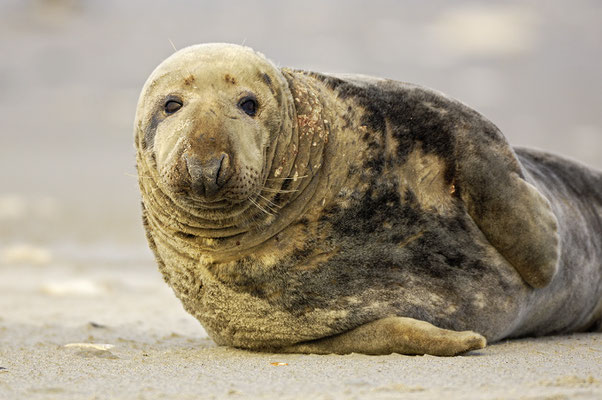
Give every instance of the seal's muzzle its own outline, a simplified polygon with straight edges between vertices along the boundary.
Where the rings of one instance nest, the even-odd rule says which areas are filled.
[[[222,152],[217,156],[209,159],[203,162],[197,157],[193,155],[185,154],[184,158],[187,170],[191,180],[191,189],[194,194],[208,199],[212,199],[216,197],[221,189],[231,176],[231,171],[229,157],[227,154]]]

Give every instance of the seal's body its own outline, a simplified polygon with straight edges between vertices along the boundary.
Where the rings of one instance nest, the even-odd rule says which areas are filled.
[[[404,83],[359,76],[335,76],[276,68],[252,49],[232,45],[214,44],[189,47],[174,54],[155,70],[144,87],[138,106],[135,130],[144,224],[162,273],[188,312],[198,318],[216,343],[258,350],[293,352],[455,354],[480,347],[502,338],[600,329],[602,318],[602,174],[552,155],[510,147],[496,127],[475,111],[434,91]]]

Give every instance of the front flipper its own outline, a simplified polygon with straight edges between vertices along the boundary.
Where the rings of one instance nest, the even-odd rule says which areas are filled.
[[[502,155],[493,148],[489,156],[482,154],[460,165],[460,179],[463,191],[462,196],[470,215],[487,239],[498,251],[518,272],[525,281],[534,288],[540,288],[549,284],[557,271],[559,258],[558,222],[547,199],[533,186],[522,178],[500,159]]]
[[[441,356],[451,356],[486,347],[486,340],[483,336],[471,331],[458,332],[439,328],[427,322],[403,317],[388,317],[368,323],[352,330],[335,336],[297,344],[276,350],[285,353],[341,354],[358,353],[378,355],[396,353],[411,355],[420,355],[427,354]]]

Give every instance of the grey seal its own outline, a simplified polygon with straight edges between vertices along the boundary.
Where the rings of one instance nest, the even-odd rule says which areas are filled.
[[[511,147],[496,126],[472,109],[436,91],[406,83],[355,75],[333,75],[279,68],[250,48],[227,44],[204,44],[181,49],[158,66],[148,79],[140,95],[135,122],[135,139],[144,228],[162,274],[188,312],[195,316],[217,344],[262,351],[314,353],[421,354],[452,355],[476,349],[504,338],[601,330],[602,313],[602,174],[570,160],[537,151]]]

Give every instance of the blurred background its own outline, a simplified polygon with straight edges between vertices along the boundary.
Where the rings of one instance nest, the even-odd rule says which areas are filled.
[[[250,1],[36,0],[0,0],[0,264],[49,263],[60,259],[87,264],[94,259],[102,263],[147,262],[150,269],[155,269],[141,227],[132,132],[137,97],[144,82],[154,67],[173,52],[171,41],[178,49],[199,42],[230,42],[252,46],[279,65],[326,72],[360,73],[406,81],[435,88],[470,105],[498,125],[513,145],[535,147],[559,153],[602,169],[602,2],[595,0],[547,1],[412,1],[358,0]]]

